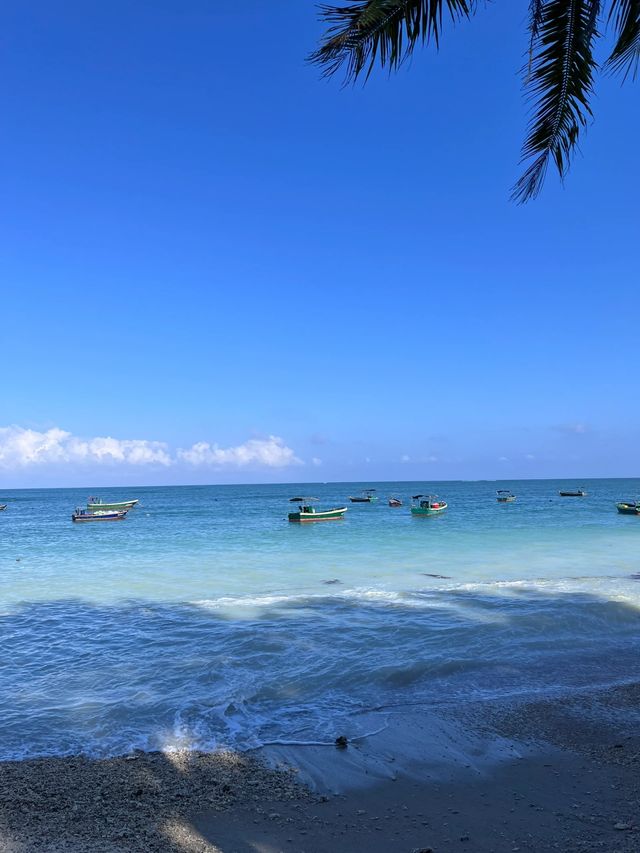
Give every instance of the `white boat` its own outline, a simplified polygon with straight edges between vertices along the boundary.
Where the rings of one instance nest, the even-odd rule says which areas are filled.
[[[104,502],[101,498],[89,497],[87,503],[87,510],[92,512],[113,511],[126,511],[134,507],[139,501],[138,499],[116,502]]]

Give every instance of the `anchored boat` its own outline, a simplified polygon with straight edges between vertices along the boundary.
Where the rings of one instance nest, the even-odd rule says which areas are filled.
[[[350,496],[349,500],[353,503],[362,503],[366,502],[369,503],[378,501],[378,498],[375,494],[376,489],[368,489],[363,491],[361,496]]]
[[[587,496],[587,492],[582,487],[581,489],[569,490],[563,490],[559,491],[559,495],[563,497],[583,497]]]
[[[417,495],[412,497],[413,503],[411,510],[412,515],[417,516],[425,516],[437,514],[442,512],[447,509],[448,504],[437,496],[433,495]]]
[[[311,505],[318,498],[300,497],[290,498],[290,502],[294,502],[299,504],[298,510],[289,513],[288,518],[289,522],[298,522],[302,523],[323,521],[336,520],[342,519],[347,511],[346,507],[327,510],[317,510]]]
[[[403,503],[399,498],[391,497],[388,499],[388,503],[390,507],[400,507],[404,504]]]
[[[89,497],[87,503],[87,509],[91,512],[116,511],[127,511],[135,506],[139,501],[138,499],[126,501],[114,502],[104,502],[101,498],[93,497]]]
[[[126,516],[128,510],[121,510],[109,511],[105,510],[99,511],[93,511],[77,508],[71,517],[73,522],[84,522],[111,521],[116,521],[123,520]]]
[[[504,503],[508,502],[512,502],[516,500],[516,496],[509,490],[497,490],[496,494],[496,498],[498,502]]]
[[[629,501],[627,502],[618,502],[616,505],[618,512],[622,514],[640,515],[640,501]]]

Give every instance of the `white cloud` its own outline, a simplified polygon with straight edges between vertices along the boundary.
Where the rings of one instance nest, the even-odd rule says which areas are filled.
[[[322,459],[321,459],[317,457],[312,457],[311,461],[313,465],[317,467],[322,465]]]
[[[251,439],[240,445],[228,448],[222,448],[218,445],[207,442],[197,442],[190,448],[177,450],[177,458],[195,466],[207,465],[241,467],[249,465],[256,465],[274,468],[279,468],[295,465],[303,464],[291,448],[287,447],[282,439],[276,436],[270,436],[266,439]]]
[[[498,461],[505,462],[509,461],[508,457],[504,456],[500,456],[498,459]]]
[[[89,439],[83,439],[59,428],[55,427],[45,431],[26,429],[16,425],[0,428],[0,468],[19,468],[34,465],[42,465],[60,463],[125,463],[135,465],[157,464],[168,466],[172,461],[166,444],[162,442],[134,439],[121,440],[110,437],[97,437]]]
[[[438,461],[438,457],[434,455],[431,455],[427,457],[426,461],[432,463],[433,463]]]
[[[565,424],[557,425],[554,429],[561,432],[568,434],[582,435],[589,432],[589,428],[586,424],[582,423],[571,423],[569,424]]]
[[[535,460],[535,455],[530,453],[527,453],[524,457],[528,460]]]
[[[194,466],[241,467],[249,466],[278,468],[304,464],[280,437],[273,436],[263,439],[251,439],[237,446],[225,448],[206,442],[198,442],[191,447],[173,452],[166,443],[143,439],[118,439],[108,436],[85,438],[56,427],[42,431],[12,425],[0,428],[0,469],[19,469],[29,467],[62,464],[115,465],[143,466],[150,465],[170,466],[182,461]],[[314,456],[311,463],[317,467],[323,461]]]
[[[403,454],[400,459],[400,460],[402,463],[406,463],[410,462],[410,456],[407,454]]]

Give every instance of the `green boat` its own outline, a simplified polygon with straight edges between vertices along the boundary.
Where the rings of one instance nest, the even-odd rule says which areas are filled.
[[[103,502],[102,499],[94,497],[89,497],[87,503],[87,510],[90,512],[117,511],[126,511],[134,507],[139,501],[138,499],[128,501],[114,502]]]
[[[640,501],[629,501],[627,502],[618,502],[616,505],[618,512],[622,514],[640,515]]]
[[[416,495],[411,498],[414,502],[411,508],[411,514],[418,517],[429,516],[440,513],[447,509],[448,504],[437,496],[433,495]]]
[[[288,513],[288,521],[301,523],[325,521],[336,520],[342,519],[347,511],[346,507],[327,510],[316,510],[311,504],[317,498],[301,497],[290,498],[290,502],[294,502],[299,503],[299,510]]]

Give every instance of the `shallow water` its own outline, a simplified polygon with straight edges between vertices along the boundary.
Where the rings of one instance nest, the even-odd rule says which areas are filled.
[[[136,748],[248,748],[271,742],[324,742],[342,733],[352,737],[380,726],[369,711],[406,703],[449,706],[470,699],[588,688],[635,677],[640,646],[640,557],[640,518],[617,515],[614,502],[638,494],[638,480],[585,481],[588,498],[559,498],[559,487],[581,485],[555,481],[439,483],[436,491],[450,503],[446,514],[421,520],[387,506],[386,497],[431,490],[424,483],[114,489],[101,492],[106,499],[140,498],[141,504],[123,523],[72,525],[69,514],[91,491],[38,489],[2,493],[10,507],[0,515],[0,758],[66,753],[117,754]],[[345,521],[304,526],[287,524],[288,497],[301,491],[319,496],[322,506],[345,505],[345,499],[368,485],[378,486],[379,503],[350,505]],[[501,506],[495,500],[496,488],[513,488],[518,502]]]

